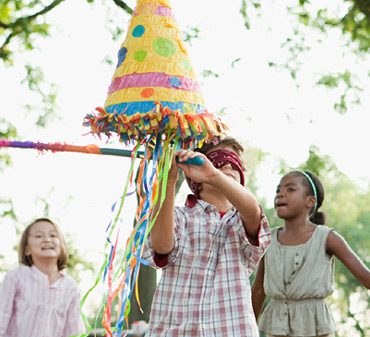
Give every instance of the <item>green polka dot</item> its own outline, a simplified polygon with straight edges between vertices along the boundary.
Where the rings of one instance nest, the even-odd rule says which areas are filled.
[[[136,61],[140,62],[144,61],[147,55],[147,51],[143,50],[138,50],[140,51],[135,52],[134,56],[133,56]]]
[[[157,38],[153,43],[153,48],[155,52],[164,57],[168,57],[172,55],[176,52],[176,49],[174,45],[169,39],[163,38]]]

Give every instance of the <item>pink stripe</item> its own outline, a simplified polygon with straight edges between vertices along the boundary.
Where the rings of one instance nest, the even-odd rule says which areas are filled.
[[[173,12],[171,8],[163,6],[158,6],[154,14],[154,15],[163,16],[167,17],[174,18]],[[141,12],[138,12],[136,7],[133,14],[133,16],[137,16],[141,14]]]
[[[171,8],[163,6],[158,6],[157,10],[155,14],[156,15],[164,16],[174,18],[174,16]]]
[[[195,92],[200,91],[199,83],[188,78],[182,77],[172,76],[161,73],[151,73],[135,74],[131,74],[120,77],[115,78],[108,90],[109,95],[114,92],[125,88],[148,87],[159,87],[172,88]],[[174,85],[171,83],[179,81],[179,85]]]

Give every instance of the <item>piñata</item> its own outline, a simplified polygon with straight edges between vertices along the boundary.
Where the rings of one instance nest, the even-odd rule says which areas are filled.
[[[117,134],[120,141],[126,145],[131,145],[134,152],[143,147],[145,154],[138,167],[136,188],[139,200],[135,218],[135,225],[127,241],[125,251],[119,261],[113,261],[118,249],[116,223],[126,195],[127,187],[133,176],[135,155],[132,156],[130,173],[117,215],[107,229],[107,240],[109,249],[106,260],[101,271],[102,276],[108,287],[105,302],[103,324],[107,331],[107,336],[115,335],[120,336],[125,318],[129,314],[131,297],[142,261],[141,256],[144,243],[154,222],[155,214],[153,214],[154,205],[161,204],[164,198],[164,193],[159,194],[160,190],[165,191],[168,171],[172,161],[174,150],[194,148],[204,142],[209,142],[222,136],[225,132],[226,128],[222,121],[207,111],[195,73],[193,69],[170,4],[168,0],[138,0],[127,30],[127,35],[118,52],[118,60],[104,106],[97,108],[96,112],[85,116],[84,125],[90,127],[91,133],[98,136]],[[113,303],[118,303],[120,307],[115,328],[111,329],[111,318]]]

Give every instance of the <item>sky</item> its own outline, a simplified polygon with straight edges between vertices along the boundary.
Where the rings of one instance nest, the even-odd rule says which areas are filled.
[[[333,110],[333,102],[339,93],[313,85],[321,72],[342,69],[348,66],[366,71],[365,62],[355,63],[353,55],[340,48],[344,41],[338,32],[331,33],[320,46],[315,41],[315,34],[309,35],[307,44],[312,42],[312,51],[301,57],[302,69],[299,75],[299,88],[286,71],[272,69],[268,65],[269,61],[282,62],[287,54],[279,45],[291,29],[292,23],[278,3],[266,4],[261,18],[252,17],[252,30],[246,31],[239,13],[240,1],[200,0],[172,0],[171,4],[182,31],[197,26],[200,30],[199,38],[186,45],[193,65],[198,74],[206,104],[211,112],[225,109],[224,121],[230,126],[230,133],[249,145],[260,148],[270,155],[257,176],[261,194],[271,204],[278,178],[276,169],[281,158],[293,167],[307,160],[309,145],[316,145],[322,153],[329,155],[343,172],[362,186],[368,186],[370,179],[370,162],[364,145],[369,144],[370,105],[369,82],[367,78],[361,104],[352,108],[342,116]],[[119,46],[125,36],[119,41],[113,41],[108,28],[107,14],[113,15],[126,29],[129,15],[117,15],[118,9],[109,13],[98,3],[89,7],[84,0],[63,2],[49,17],[54,29],[50,38],[37,41],[38,51],[16,55],[14,68],[0,67],[1,115],[15,125],[23,140],[46,142],[65,142],[78,145],[95,144],[105,147],[107,139],[99,140],[87,134],[88,130],[82,126],[83,116],[104,103],[115,65],[105,64],[104,59],[108,56],[115,62]],[[13,167],[0,175],[0,198],[12,198],[21,228],[43,212],[43,198],[50,204],[49,214],[60,224],[65,234],[70,237],[83,256],[92,261],[102,262],[105,229],[112,217],[111,207],[121,197],[128,171],[129,160],[125,158],[68,153],[40,154],[31,150],[8,150],[13,159]],[[59,118],[44,130],[36,127],[32,116],[22,106],[28,102],[36,102],[35,95],[19,83],[23,77],[23,66],[26,62],[42,66],[46,82],[55,83],[58,90],[57,105]],[[5,220],[0,227],[0,238],[0,252],[7,256],[6,263],[13,266],[17,260],[12,248],[18,241],[11,223]],[[123,227],[130,229],[135,202],[129,198],[123,212]],[[219,74],[218,78],[201,78],[200,74],[204,68]],[[108,146],[121,147],[117,140],[112,138]],[[179,204],[188,190],[185,185],[178,200]],[[127,2],[134,8],[134,1]],[[232,67],[232,62],[239,59]]]

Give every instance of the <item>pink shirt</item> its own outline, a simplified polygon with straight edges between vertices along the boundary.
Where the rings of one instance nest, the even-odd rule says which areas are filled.
[[[3,281],[0,285],[0,337],[67,337],[73,335],[83,333],[83,324],[81,318],[79,305],[80,295],[78,288],[74,280],[66,274],[62,272],[62,277],[49,286],[48,277],[34,266],[30,267],[21,264],[21,266],[7,273]]]
[[[158,256],[151,250],[149,238],[142,258],[150,259],[156,268],[154,260],[160,261],[163,271],[152,304],[148,337],[218,337],[222,336],[243,337],[258,337],[259,333],[252,307],[249,276],[264,253],[269,244],[271,235],[266,217],[262,215],[258,242],[257,246],[251,244],[248,239],[239,212],[231,210],[221,217],[216,207],[199,199],[193,207],[175,207],[175,247],[169,256]]]

